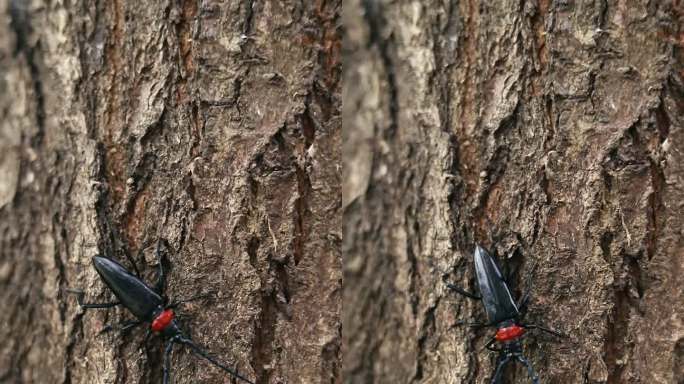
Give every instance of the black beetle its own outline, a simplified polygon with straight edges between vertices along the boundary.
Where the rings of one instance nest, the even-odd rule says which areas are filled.
[[[112,291],[118,300],[114,302],[97,304],[83,303],[84,292],[77,290],[69,289],[68,292],[76,293],[78,303],[83,309],[94,308],[109,308],[122,305],[130,311],[138,320],[125,322],[119,330],[124,331],[145,323],[150,323],[147,338],[153,332],[161,335],[167,340],[163,362],[163,383],[168,384],[171,372],[170,365],[170,354],[175,343],[186,345],[197,355],[205,359],[226,372],[247,383],[254,384],[253,382],[242,376],[235,370],[223,365],[185,336],[175,318],[173,309],[182,303],[208,296],[204,294],[169,304],[163,293],[165,276],[160,253],[161,240],[157,242],[156,254],[159,267],[158,280],[154,288],[150,287],[139,277],[134,275],[119,263],[109,258],[98,256],[92,258],[93,265],[104,282]]]
[[[495,335],[491,337],[485,346],[489,350],[498,352],[497,365],[490,384],[500,384],[504,368],[511,360],[516,359],[525,366],[534,384],[539,384],[539,379],[533,368],[522,352],[521,338],[527,329],[537,329],[561,337],[566,337],[563,334],[539,325],[522,323],[522,321],[526,313],[529,300],[529,290],[523,294],[517,304],[513,298],[505,279],[495,261],[483,247],[476,245],[474,256],[475,269],[480,295],[468,292],[452,284],[447,283],[447,287],[456,292],[471,299],[480,300],[483,304],[489,322],[459,322],[462,324],[477,328],[492,327],[498,328]],[[493,347],[496,342],[501,343],[501,348]]]

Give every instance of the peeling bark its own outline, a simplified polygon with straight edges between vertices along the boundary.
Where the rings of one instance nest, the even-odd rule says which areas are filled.
[[[473,290],[472,255],[474,243],[481,243],[498,253],[512,273],[515,293],[520,294],[533,264],[531,322],[543,322],[570,335],[563,343],[537,333],[526,336],[525,350],[544,383],[674,383],[682,381],[683,292],[680,286],[684,251],[681,214],[684,195],[684,99],[681,2],[567,1],[494,2],[458,1],[403,2],[351,0],[345,4],[344,87],[344,300],[343,376],[348,383],[486,383],[491,376],[495,356],[479,352],[492,330],[474,331],[455,326],[457,320],[485,316],[478,304],[449,293],[440,279],[443,274]],[[507,382],[529,383],[523,366],[506,371]]]
[[[184,306],[181,319],[197,342],[259,383],[340,383],[341,303],[341,227],[340,166],[341,133],[339,1],[309,2],[216,1],[140,2],[105,1],[89,2],[0,1],[0,299],[0,339],[0,383],[161,383],[161,341],[153,338],[145,349],[142,330],[123,336],[98,333],[105,323],[119,323],[132,316],[122,309],[83,312],[64,288],[84,288],[88,301],[105,301],[112,298],[89,263],[92,256],[103,253],[131,268],[134,262],[149,282],[155,274],[154,244],[159,237],[167,240],[170,265],[167,288],[168,296],[181,299],[200,292],[217,291],[216,298]],[[177,348],[172,359],[174,383],[224,383],[226,375],[192,356],[187,349]]]

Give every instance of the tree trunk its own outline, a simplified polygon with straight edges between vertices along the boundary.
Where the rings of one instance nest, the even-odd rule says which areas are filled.
[[[684,376],[684,295],[681,284],[684,249],[682,208],[684,199],[684,48],[682,2],[568,1],[421,1],[405,2],[350,0],[345,6],[343,117],[345,181],[343,188],[344,224],[344,378],[347,383],[489,383],[496,355],[480,351],[494,330],[473,330],[456,326],[457,320],[485,317],[480,303],[447,292],[442,277],[475,291],[472,260],[473,245],[479,242],[498,254],[505,269],[513,272],[511,282],[517,296],[527,286],[525,276],[531,273],[532,298],[528,322],[545,324],[570,336],[563,340],[529,331],[523,349],[544,383],[681,383]],[[524,368],[519,364],[505,372],[505,382],[530,383]]]
[[[158,238],[169,242],[162,250],[168,259],[167,295],[178,299],[213,290],[215,296],[181,306],[182,323],[198,344],[258,383],[340,383],[341,304],[340,75],[339,1],[133,1],[63,2],[0,0],[0,291],[0,383],[161,383],[163,343],[157,336],[144,345],[144,330],[138,329],[121,338],[116,332],[97,334],[105,324],[117,324],[133,317],[125,308],[83,311],[64,289],[83,288],[88,302],[102,302],[114,299],[91,265],[91,257],[100,254],[117,260],[132,270],[134,261],[148,282],[153,282],[156,270],[155,247]],[[225,383],[227,375],[193,356],[187,348],[177,347],[172,357],[173,383]]]

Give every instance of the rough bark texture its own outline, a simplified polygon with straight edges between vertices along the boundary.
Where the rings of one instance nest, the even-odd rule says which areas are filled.
[[[143,346],[143,331],[139,329],[120,339],[116,334],[97,335],[105,323],[119,323],[131,317],[124,309],[82,311],[64,288],[85,289],[88,301],[102,302],[113,298],[91,266],[90,257],[102,253],[130,267],[133,260],[149,282],[155,277],[154,244],[159,237],[169,241],[168,296],[182,299],[199,292],[216,291],[216,297],[182,307],[183,322],[197,342],[259,383],[340,383],[341,304],[340,75],[339,1],[50,1],[0,1],[0,309],[0,383],[161,383],[161,341],[152,338],[147,352]],[[173,355],[174,383],[225,383],[227,376],[179,347]]]
[[[571,336],[561,343],[535,332],[526,337],[525,350],[544,383],[681,383],[684,378],[684,341],[682,271],[684,260],[684,82],[684,41],[681,1],[393,1],[349,0],[342,19],[347,28],[343,50],[344,148],[344,353],[343,376],[348,383],[488,383],[495,356],[480,350],[492,330],[474,331],[455,326],[456,320],[485,317],[479,303],[446,292],[442,275],[473,291],[472,252],[476,241],[508,258],[502,264],[513,272],[513,284],[518,295],[534,263],[530,321],[544,323]],[[505,373],[506,382],[529,383],[525,370],[519,365]]]

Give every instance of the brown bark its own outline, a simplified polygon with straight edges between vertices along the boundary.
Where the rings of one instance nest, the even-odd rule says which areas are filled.
[[[473,291],[472,252],[476,241],[509,258],[502,264],[515,271],[513,284],[518,295],[533,264],[537,264],[532,281],[531,322],[542,322],[571,336],[561,342],[535,332],[526,337],[525,350],[544,383],[678,383],[684,376],[682,263],[684,252],[682,205],[684,198],[684,82],[681,2],[567,1],[426,1],[404,2],[351,0],[345,4],[344,85],[344,301],[343,376],[348,383],[488,383],[495,356],[479,351],[493,330],[474,331],[454,326],[457,320],[484,316],[480,304],[446,292],[442,274]],[[506,373],[506,382],[529,383],[525,370],[519,365]]]
[[[91,266],[90,258],[99,252],[130,266],[133,259],[150,282],[155,273],[154,242],[160,237],[170,242],[167,294],[178,299],[213,290],[217,297],[182,307],[183,321],[196,341],[258,383],[340,383],[341,297],[340,108],[339,1],[296,2],[292,1],[99,1],[53,2],[0,0],[0,306],[0,383],[160,383],[162,342],[154,338],[144,350],[142,329],[121,338],[114,334],[97,335],[102,326],[131,318],[125,309],[80,311],[73,296],[64,294],[66,288],[84,288],[89,301],[107,301],[112,297]],[[225,383],[227,375],[192,356],[185,348],[176,348],[172,361],[174,383]]]

